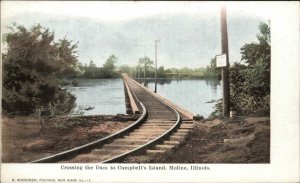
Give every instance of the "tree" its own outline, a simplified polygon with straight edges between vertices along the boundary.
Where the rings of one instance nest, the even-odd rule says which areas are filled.
[[[2,104],[3,112],[14,112],[18,111],[24,114],[34,113],[35,109],[44,107],[55,103],[56,107],[68,112],[74,107],[76,98],[69,92],[67,90],[60,87],[60,79],[67,77],[72,77],[76,72],[74,69],[77,62],[77,57],[76,53],[77,43],[73,44],[65,38],[58,41],[59,42],[54,42],[54,33],[38,24],[29,30],[22,26],[16,27],[15,31],[8,33],[6,37],[7,47],[7,52],[2,55],[3,60],[2,64],[3,72],[3,84],[2,93],[3,91]],[[47,113],[45,110],[42,115]]]
[[[96,66],[93,61],[94,60],[90,60],[89,65],[85,67],[84,77],[85,76],[87,78],[95,78],[96,74]]]
[[[68,78],[76,76],[77,74],[75,69],[78,62],[77,56],[77,52],[76,50],[78,46],[78,41],[76,44],[72,44],[72,41],[67,40],[65,36],[62,40],[61,38],[58,43],[54,43],[54,46],[58,48],[55,49],[58,49],[58,52],[56,56],[57,62],[61,65],[57,65],[58,67],[59,73],[58,71],[57,75],[60,79],[63,78]]]
[[[82,63],[78,62],[75,67],[74,70],[76,71],[76,75],[77,77],[83,75],[85,72],[84,65],[83,67]]]
[[[164,66],[160,66],[157,71],[157,77],[160,78],[164,78],[165,77],[165,73]]]
[[[105,74],[103,75],[107,78],[110,78],[115,76],[116,74],[116,72],[114,72],[115,68],[116,68],[117,58],[115,55],[111,55],[106,61],[103,65],[103,70]]]
[[[148,57],[144,57],[139,59],[138,64],[142,67],[140,68],[147,69],[144,71],[148,71],[146,70],[148,69],[155,63]]]
[[[245,44],[241,49],[242,59],[246,64],[235,63],[230,69],[230,86],[231,90],[230,92],[232,105],[237,108],[240,113],[245,115],[254,114],[258,114],[269,115],[270,109],[270,66],[271,62],[270,51],[270,27],[265,23],[260,23],[259,28],[260,32],[257,36],[258,42],[254,42],[249,44]]]
[[[126,73],[132,76],[136,75],[135,74],[135,70],[136,68],[128,66],[129,65],[122,65],[119,67],[120,71],[118,72],[122,73]]]
[[[139,63],[143,68],[145,65],[147,69],[148,68],[154,64],[154,61],[150,60],[150,58],[148,57],[144,57],[139,59]]]
[[[146,73],[148,68],[152,66],[151,65],[155,64],[154,63],[151,59],[150,61],[150,58],[145,56],[145,57],[139,59],[138,64],[139,65],[140,65],[142,69],[143,67],[144,73],[144,85],[145,83]]]
[[[206,67],[205,74],[206,75],[209,77],[213,77],[216,78],[221,79],[220,76],[221,78],[220,73],[220,68],[219,70],[216,66],[216,58],[213,58],[212,60],[211,58],[210,65]]]
[[[115,55],[111,55],[106,61],[103,65],[103,68],[112,72],[116,67],[115,65],[117,62],[117,57]]]
[[[241,48],[242,60],[250,66],[253,66],[259,60],[264,60],[262,61],[269,65],[267,66],[270,68],[271,57],[270,56],[270,28],[267,23],[261,22],[259,26],[260,33],[257,35],[258,43],[252,42],[254,43],[246,44]]]

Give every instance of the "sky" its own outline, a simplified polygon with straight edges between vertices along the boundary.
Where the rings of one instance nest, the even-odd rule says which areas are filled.
[[[215,2],[127,2],[106,2],[92,1],[88,2],[78,1],[73,2],[67,1],[56,1],[52,2],[40,1],[2,1],[1,12],[2,19],[1,24],[3,32],[7,31],[6,26],[15,22],[19,25],[29,28],[38,23],[54,32],[57,40],[66,36],[68,40],[73,40],[74,43],[78,42],[79,61],[83,63],[88,63],[92,59],[97,66],[102,66],[106,59],[112,54],[118,56],[118,65],[125,64],[135,66],[139,58],[147,55],[151,60],[155,60],[155,48],[154,44],[155,40],[159,40],[158,47],[158,66],[163,66],[167,68],[175,67],[176,68],[186,67],[195,68],[207,66],[212,58],[221,53],[220,8],[221,3]],[[259,24],[261,21],[268,22],[270,7],[268,3],[239,2],[226,3],[227,9],[228,35],[229,47],[229,61],[232,63],[241,60],[240,49],[245,43],[255,42]]]

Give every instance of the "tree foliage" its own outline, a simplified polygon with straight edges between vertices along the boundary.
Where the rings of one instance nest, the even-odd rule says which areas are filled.
[[[149,57],[142,57],[144,58],[139,58],[138,64],[143,68],[146,68],[146,70],[151,67],[154,63]]]
[[[92,79],[101,78],[114,78],[118,76],[116,69],[117,58],[115,55],[111,55],[106,61],[103,65],[103,67],[97,67],[93,60],[90,60],[89,64],[81,65],[83,64],[79,63],[76,66],[76,70],[78,74],[77,77],[82,78],[88,78]]]
[[[81,68],[80,73],[82,73],[82,76],[86,78],[97,78],[99,75],[99,68],[95,65],[93,60],[90,60],[89,65],[81,66],[79,65],[80,70]]]
[[[252,66],[256,64],[257,60],[261,59],[264,62],[270,66],[271,57],[270,56],[270,28],[268,25],[268,24],[261,22],[259,26],[260,33],[257,36],[258,42],[248,43],[246,44],[241,48],[242,60],[243,61],[250,66]]]
[[[207,66],[205,71],[204,71],[206,76],[214,78],[220,78],[220,69],[216,67],[216,58],[212,58],[214,59],[211,59],[210,64],[211,65]]]
[[[119,68],[119,73],[126,73],[133,77],[135,77],[137,73],[137,68],[133,66],[125,65],[121,65]]]
[[[151,58],[144,56],[146,57],[140,58],[139,57],[138,63],[138,67],[140,70],[140,74],[142,70],[143,71],[145,75],[146,78],[148,76],[146,75],[149,69],[150,71],[150,69],[153,70],[152,66],[154,62],[151,60],[149,59]]]
[[[109,56],[109,57],[103,65],[103,67],[106,71],[107,70],[111,72],[114,71],[115,67],[116,68],[115,64],[117,63],[117,57],[114,55],[113,55]]]
[[[115,55],[113,55],[109,56],[109,57],[103,65],[104,77],[105,78],[111,78],[116,76],[116,72],[113,71],[116,69],[116,65],[114,64],[116,64],[118,59],[117,58]]]
[[[242,114],[247,115],[255,114],[264,115],[268,115],[270,111],[270,67],[271,63],[270,54],[270,30],[269,26],[265,23],[260,23],[259,28],[260,32],[257,36],[258,41],[250,44],[245,44],[241,49],[242,59],[246,64],[235,63],[230,69],[230,88],[231,102],[234,107]]]
[[[2,65],[3,70],[2,74],[3,78],[3,86],[2,90],[3,94],[2,101],[2,107],[5,112],[13,112],[18,111],[26,114],[33,113],[36,108],[55,104],[59,108],[69,112],[74,106],[75,97],[65,89],[60,87],[60,79],[67,77],[73,77],[76,73],[74,69],[77,62],[77,57],[76,52],[77,44],[73,44],[65,38],[60,40],[57,42],[54,41],[54,33],[38,24],[30,29],[29,30],[22,26],[16,27],[15,31],[8,33],[6,37],[7,47],[7,52],[2,55],[3,60]]]

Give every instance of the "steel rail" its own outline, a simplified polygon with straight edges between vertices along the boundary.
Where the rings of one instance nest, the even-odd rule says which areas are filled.
[[[117,138],[125,135],[143,123],[147,115],[147,110],[144,105],[139,99],[130,87],[129,88],[135,99],[140,105],[142,108],[143,112],[139,119],[135,122],[127,127],[115,133],[108,136],[81,146],[76,147],[72,149],[56,154],[43,158],[30,162],[32,163],[43,163],[56,162],[68,157],[90,150],[96,146],[102,146],[107,143],[111,142]],[[128,82],[129,79],[133,81],[140,88],[151,95],[157,100],[164,105],[168,107],[173,111],[176,116],[176,121],[174,125],[169,129],[165,132],[152,140],[138,147],[128,151],[124,153],[111,158],[100,162],[101,163],[111,163],[120,161],[129,156],[143,152],[145,149],[150,147],[158,143],[170,135],[174,131],[178,128],[181,122],[181,118],[178,112],[173,107],[166,103],[162,100],[156,97],[151,93],[144,87],[142,85],[131,78],[125,75],[123,76],[124,82]]]
[[[141,146],[129,151],[117,156],[107,160],[102,161],[99,163],[111,163],[119,161],[125,158],[138,152],[140,152],[149,147],[150,147],[155,144],[166,138],[168,136],[179,127],[181,122],[181,118],[178,112],[173,107],[161,100],[155,97],[155,98],[163,104],[169,107],[175,113],[177,118],[176,122],[171,128],[161,135],[152,140],[145,144]],[[138,83],[134,80],[130,78],[133,81],[140,87],[153,96],[151,93],[150,93],[144,88],[140,86],[140,83]],[[127,77],[129,78],[128,75]]]
[[[108,136],[94,141],[81,146],[76,147],[69,150],[65,151],[52,155],[33,161],[29,162],[32,163],[46,163],[55,162],[60,160],[66,157],[70,156],[75,155],[81,152],[90,150],[96,146],[104,145],[106,143],[112,141],[118,137],[126,135],[126,134],[134,129],[142,123],[145,119],[147,115],[147,111],[145,107],[142,102],[141,103],[133,92],[134,96],[139,103],[142,108],[143,113],[142,114],[139,118],[138,120],[137,120],[132,124],[125,128],[115,133]]]

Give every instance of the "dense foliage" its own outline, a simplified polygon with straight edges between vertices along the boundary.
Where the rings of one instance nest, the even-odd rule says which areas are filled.
[[[212,58],[214,59],[211,59],[210,65],[206,67],[205,74],[208,77],[212,78],[216,78],[221,79],[220,76],[221,78],[221,69],[216,67],[216,58]]]
[[[246,63],[246,67],[240,64],[234,64],[231,70],[230,80],[231,84],[231,100],[234,105],[241,114],[247,115],[252,114],[269,115],[270,111],[270,68],[271,64],[270,49],[270,30],[269,26],[265,23],[260,23],[259,28],[260,32],[257,36],[258,42],[246,44],[241,48],[242,60]]]
[[[163,66],[158,66],[157,71],[157,77],[160,78],[171,78],[190,79],[194,79],[213,78],[217,78],[218,74],[219,74],[219,70],[210,66],[206,67],[207,68],[202,67],[196,68],[194,69],[186,67],[180,68],[167,68],[167,69]],[[119,67],[119,72],[122,73],[126,73],[136,78],[143,78],[144,76],[144,65],[145,61],[143,60],[146,60],[146,78],[154,78],[155,76],[155,66],[153,61],[148,57],[142,57],[144,58],[140,58],[136,67],[129,66],[127,65],[123,65]]]
[[[269,82],[270,73],[266,63],[265,64],[262,60],[258,60],[252,67],[246,67],[243,65],[236,63],[231,67],[230,72],[230,91],[232,107],[234,107],[240,114],[245,115],[269,115],[270,109],[270,80]]]
[[[128,73],[131,77],[140,78],[144,78],[144,73],[145,65],[146,63],[146,73],[145,71],[146,78],[155,78],[155,69],[154,62],[150,58],[146,56],[138,59],[137,66],[133,66],[125,65],[117,66],[117,62],[118,58],[114,55],[111,55],[101,67],[96,66],[96,65],[92,59],[89,64],[77,63],[75,69],[77,72],[77,77],[80,78],[98,79],[105,78],[113,78],[120,77],[119,74],[124,73]],[[163,66],[158,66],[157,71],[157,78],[190,78],[195,79],[210,78],[217,78],[218,74],[219,74],[219,70],[214,67],[210,66],[206,68],[202,68],[202,67],[194,69],[189,68],[185,67],[181,68],[173,68],[167,69]]]
[[[115,76],[116,75],[114,71],[115,71],[116,67],[115,65],[117,62],[117,57],[115,55],[111,55],[106,61],[103,65],[104,75],[105,78],[110,78]]]
[[[241,48],[242,60],[246,63],[246,67],[236,64],[232,67],[231,71],[230,82],[235,84],[231,86],[231,100],[241,114],[247,115],[251,114],[262,115],[269,115],[270,111],[270,83],[271,61],[270,36],[270,27],[265,23],[260,23],[259,28],[260,32],[257,36],[258,42],[246,44]]]
[[[74,103],[76,99],[70,92],[60,86],[60,79],[72,77],[76,74],[74,67],[77,62],[76,49],[78,44],[73,44],[65,38],[60,40],[57,42],[54,41],[54,33],[43,27],[37,25],[28,30],[22,26],[15,27],[10,33],[6,34],[7,52],[2,55],[2,66],[3,70],[2,74],[3,78],[2,97],[2,106],[3,112],[14,112],[18,111],[24,114],[34,113],[36,109],[44,108],[43,112],[47,113],[48,106],[54,106],[59,111],[69,112],[74,107]]]
[[[76,66],[76,70],[78,74],[77,77],[82,78],[88,78],[92,79],[99,78],[114,78],[118,77],[118,73],[116,72],[116,68],[117,58],[115,55],[111,55],[106,61],[103,65],[103,67],[97,67],[95,63],[94,63],[92,59],[89,64],[81,65],[83,64],[79,63]]]
[[[258,42],[248,43],[244,45],[241,49],[242,59],[241,63],[234,63],[230,68],[230,97],[231,107],[238,111],[240,115],[270,115],[270,68],[271,64],[270,33],[270,27],[265,23],[260,23],[259,28],[260,33],[257,36]],[[216,106],[216,111],[214,114],[218,111],[220,115],[222,107],[219,102]]]
[[[151,58],[144,56],[146,57],[140,58],[139,57],[138,65],[137,70],[138,68],[138,72],[137,72],[140,78],[141,77],[145,77],[149,76],[149,74],[148,70],[154,70],[154,68],[152,66],[154,62],[151,60],[149,59]],[[143,71],[143,75],[142,73]]]

